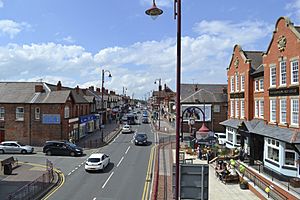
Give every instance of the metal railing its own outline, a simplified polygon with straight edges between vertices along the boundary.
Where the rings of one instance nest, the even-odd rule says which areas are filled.
[[[43,192],[53,184],[54,177],[53,170],[48,170],[38,178],[30,183],[24,186],[15,192],[9,195],[7,199],[8,200],[31,200],[35,199]]]

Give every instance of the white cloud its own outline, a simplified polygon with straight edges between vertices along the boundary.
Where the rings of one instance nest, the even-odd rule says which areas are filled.
[[[76,41],[70,36],[66,36],[68,37],[64,37],[62,40],[69,43],[73,43]]]
[[[104,69],[110,70],[113,79],[109,80],[105,76],[105,87],[109,89],[114,90],[121,94],[123,86],[127,88],[127,94],[137,97],[144,97],[145,93],[157,88],[153,81],[158,78],[162,78],[162,84],[167,83],[171,88],[175,89],[176,60],[176,38],[169,38],[161,41],[151,41],[139,42],[126,47],[115,46],[103,49],[94,55],[80,46],[74,45],[65,45],[53,43],[48,43],[24,45],[11,44],[0,47],[0,80],[26,80],[35,81],[41,78],[45,81],[55,84],[61,79],[63,85],[71,87],[78,85],[82,87],[88,87],[92,85],[96,87],[100,87],[101,81],[101,70]],[[256,47],[260,45],[260,40],[265,37],[271,36],[272,30],[268,24],[261,22],[247,22],[235,24],[227,21],[203,21],[195,25],[194,29],[199,35],[195,37],[186,36],[182,38],[182,82],[209,83],[226,83],[226,67],[228,67],[234,44],[238,43],[242,46],[244,50],[265,50],[263,49],[248,49],[247,47]],[[263,48],[268,48],[266,44]]]
[[[3,0],[0,0],[0,8],[3,8],[4,6]]]
[[[7,35],[12,39],[23,30],[26,29],[30,28],[30,25],[25,22],[18,23],[12,20],[0,20],[0,37],[1,35],[3,36]]]

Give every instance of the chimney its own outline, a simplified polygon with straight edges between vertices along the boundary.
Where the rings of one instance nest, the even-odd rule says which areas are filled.
[[[79,94],[79,86],[77,85],[78,86],[74,89],[76,89],[76,93]]]
[[[86,93],[87,89],[82,89],[82,91],[86,96]]]
[[[43,86],[44,85],[35,85],[35,92],[43,92],[44,91]]]
[[[109,94],[108,91],[108,89],[105,89],[105,94]]]
[[[198,85],[196,83],[195,88],[195,92],[198,91]]]
[[[110,95],[113,95],[113,91],[110,91]]]
[[[164,84],[164,90],[166,91],[167,86],[168,85]]]
[[[57,91],[60,91],[62,88],[61,81],[58,81],[57,86]]]
[[[96,88],[96,91],[100,93],[100,88]]]
[[[94,91],[94,86],[90,86],[89,89],[90,91]]]

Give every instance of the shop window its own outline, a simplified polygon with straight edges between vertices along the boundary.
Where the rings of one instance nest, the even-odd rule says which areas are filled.
[[[4,120],[4,117],[5,111],[4,107],[0,107],[0,120]]]
[[[17,107],[16,110],[16,120],[19,121],[24,121],[24,108],[22,107]]]

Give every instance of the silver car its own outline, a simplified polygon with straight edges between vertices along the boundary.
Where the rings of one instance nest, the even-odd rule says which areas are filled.
[[[29,153],[33,153],[34,149],[33,147],[26,145],[24,145],[16,141],[5,141],[0,143],[0,154],[7,153],[20,153],[24,154]]]

